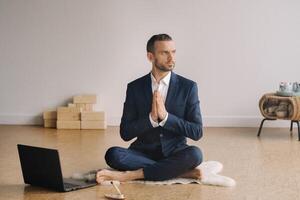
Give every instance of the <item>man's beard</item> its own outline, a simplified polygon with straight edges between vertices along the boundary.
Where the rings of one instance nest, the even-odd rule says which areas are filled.
[[[168,66],[160,65],[158,64],[156,60],[155,59],[155,64],[154,62],[155,67],[161,71],[165,72],[172,71],[174,69],[175,65],[175,63],[173,63],[173,64]]]

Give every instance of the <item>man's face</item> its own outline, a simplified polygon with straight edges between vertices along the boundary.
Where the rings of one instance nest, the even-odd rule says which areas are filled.
[[[151,54],[149,57],[151,61],[158,70],[166,72],[168,71],[172,71],[174,69],[175,65],[175,54],[176,52],[175,45],[174,41],[170,40],[172,41],[156,41],[154,45],[155,48],[154,53],[149,53]]]

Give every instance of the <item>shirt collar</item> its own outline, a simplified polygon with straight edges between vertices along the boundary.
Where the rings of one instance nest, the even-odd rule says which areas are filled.
[[[169,72],[163,79],[162,78],[160,82],[168,86],[170,82],[171,74],[171,72]],[[157,83],[158,84],[155,78],[152,73],[151,71],[151,78],[152,82]]]

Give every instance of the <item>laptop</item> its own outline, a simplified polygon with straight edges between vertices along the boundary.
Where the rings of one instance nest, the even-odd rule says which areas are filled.
[[[58,151],[54,149],[50,149],[19,144],[17,146],[21,165],[24,182],[31,185],[44,187],[56,190],[56,191],[65,192],[89,187],[94,186],[98,183],[95,182],[90,182],[80,181],[72,179],[63,178],[61,168]]]

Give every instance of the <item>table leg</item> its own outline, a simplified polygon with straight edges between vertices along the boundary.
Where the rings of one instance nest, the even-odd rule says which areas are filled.
[[[300,141],[300,132],[299,121],[293,121],[296,122],[298,129],[298,141]]]
[[[259,137],[261,133],[261,130],[265,121],[268,120],[275,120],[277,119],[272,119],[264,118],[261,122],[258,132],[257,137]]]
[[[293,130],[293,122],[295,121],[291,120],[290,127],[290,132],[294,131]]]

